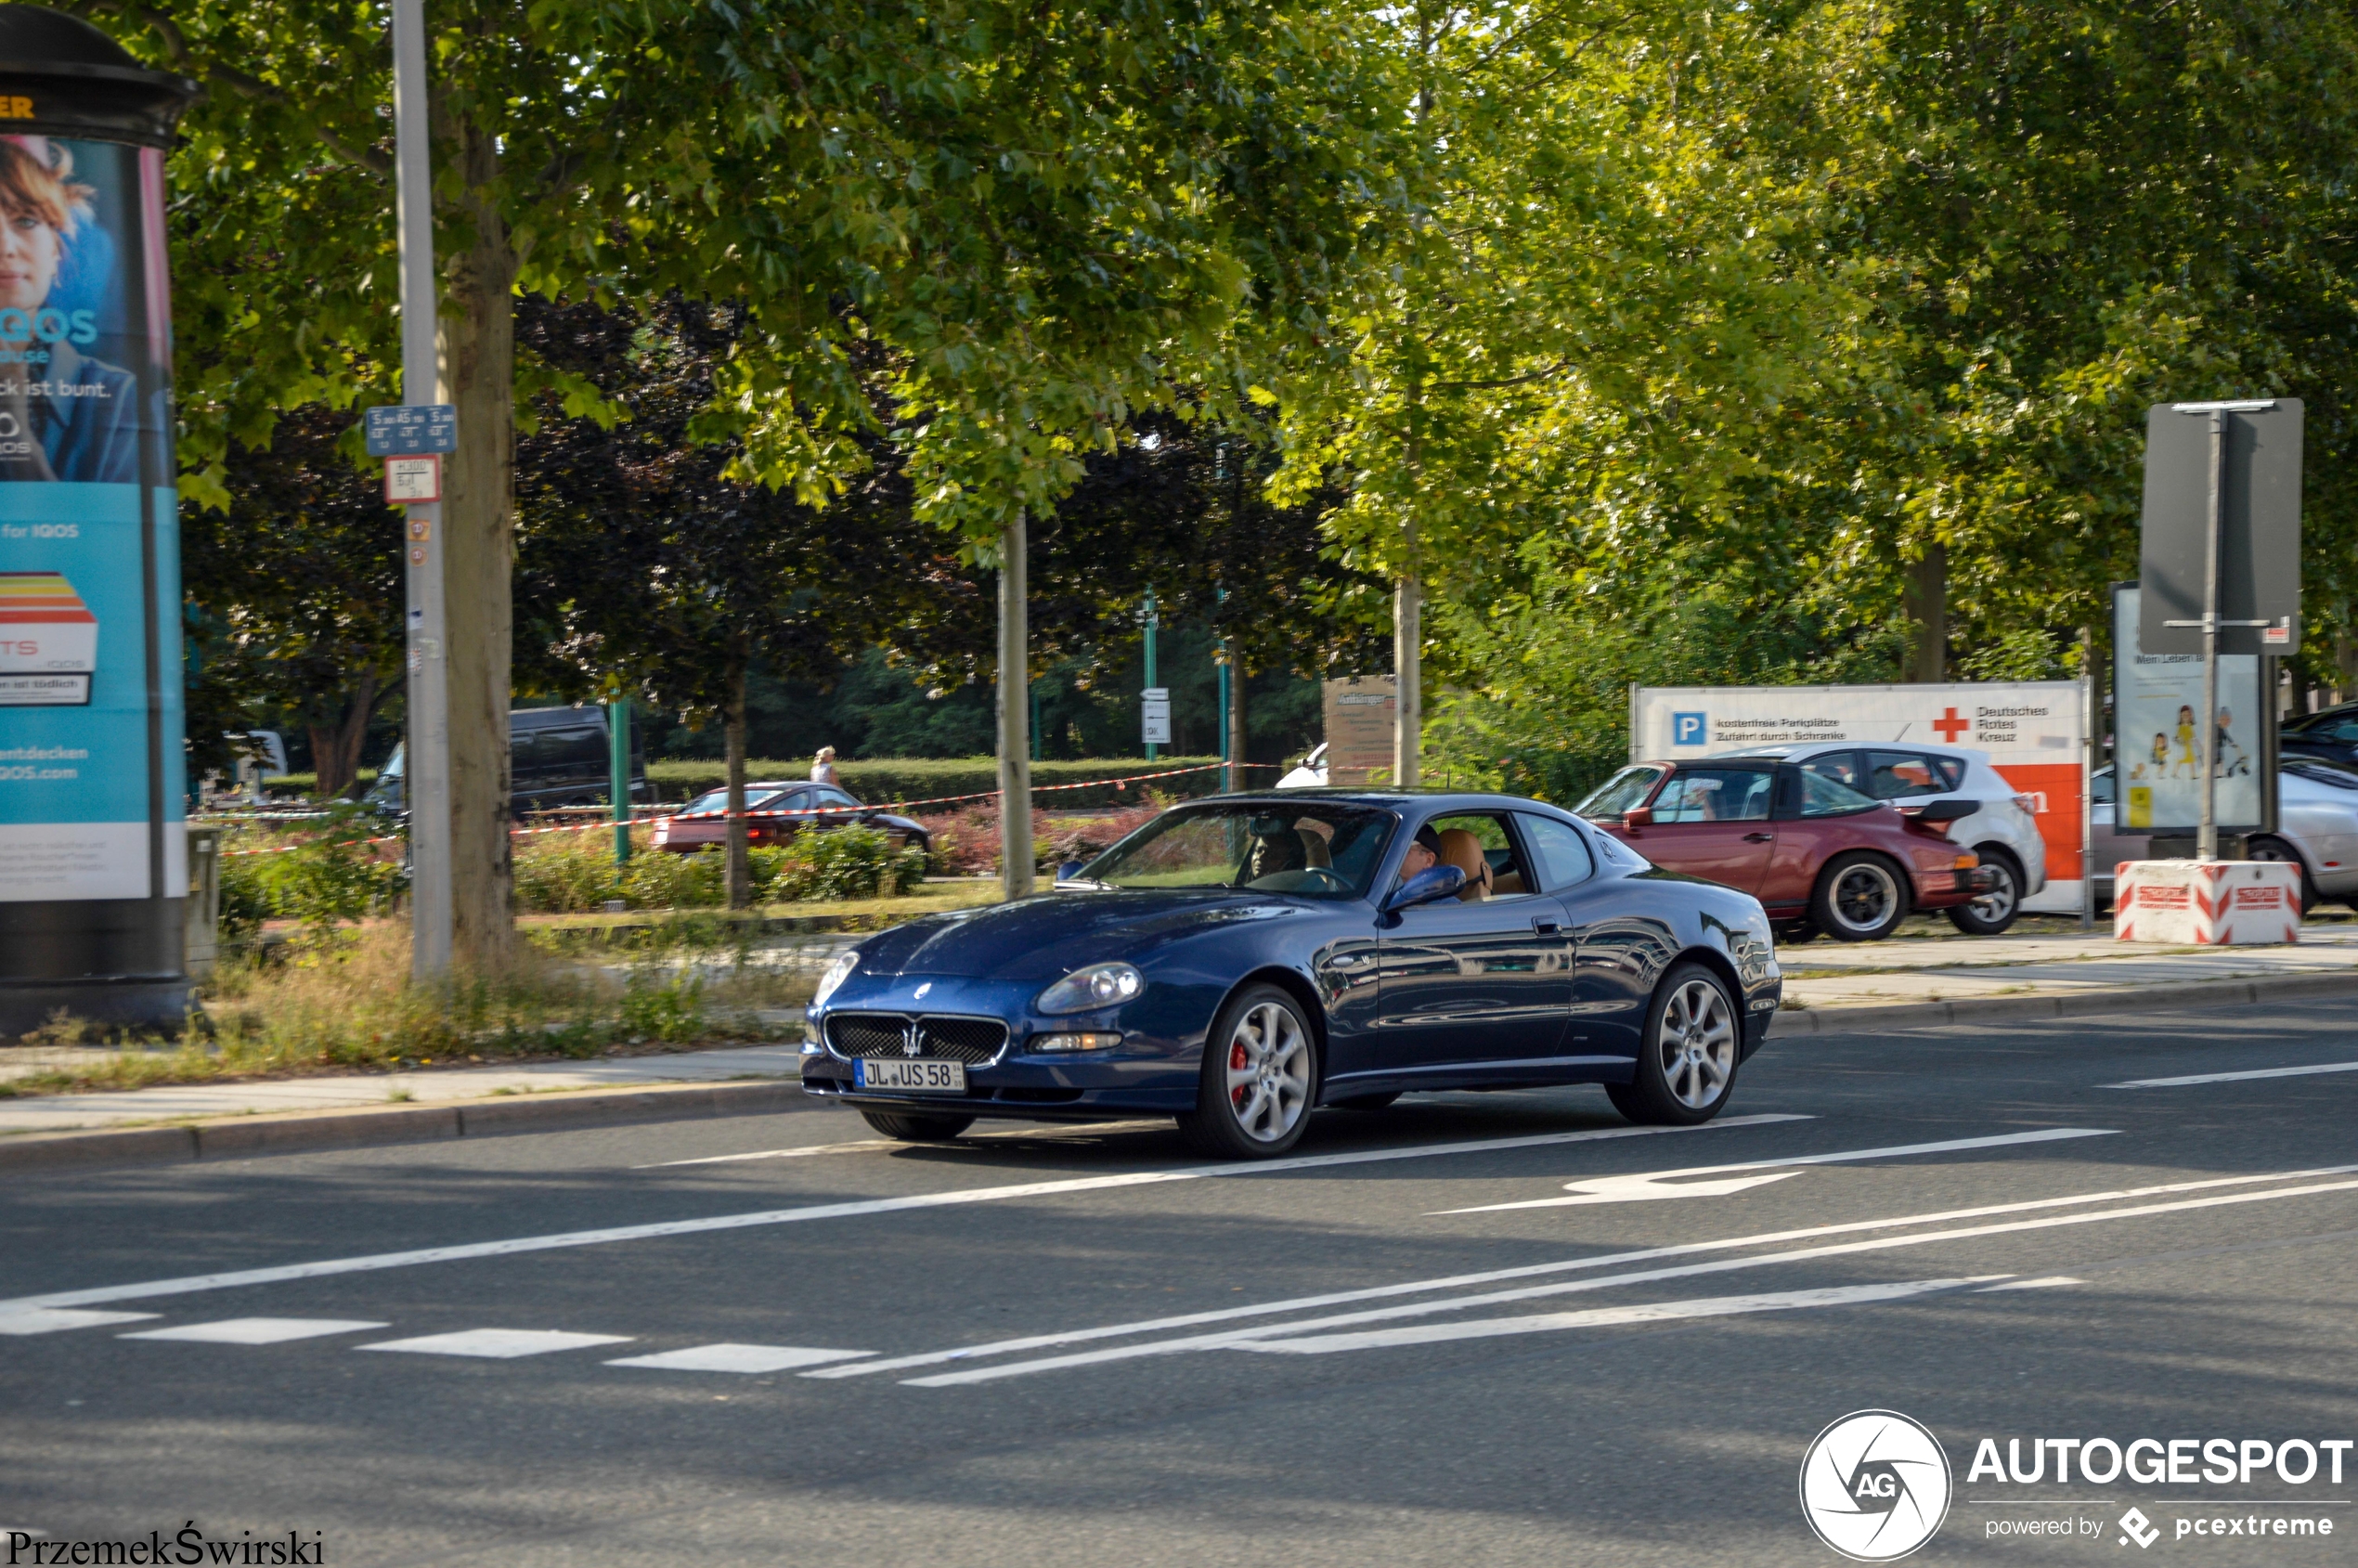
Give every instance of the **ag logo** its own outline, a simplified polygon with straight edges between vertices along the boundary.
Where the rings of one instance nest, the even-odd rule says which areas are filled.
[[[1885,1562],[1905,1557],[1932,1537],[1943,1522],[1951,1498],[1952,1478],[1946,1454],[1930,1431],[1903,1414],[1868,1409],[1844,1417],[1822,1431],[1809,1445],[1800,1471],[1800,1497],[1805,1516],[1819,1537],[1837,1553],[1858,1562]]]

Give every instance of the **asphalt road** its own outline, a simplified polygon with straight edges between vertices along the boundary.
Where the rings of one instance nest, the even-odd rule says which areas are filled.
[[[2323,1450],[2300,1485],[2271,1465],[2205,1482],[2197,1445],[2176,1483],[1968,1475],[1979,1444],[2053,1439],[2254,1440],[2276,1448],[2358,1438],[2358,1070],[2121,1088],[2126,1082],[2358,1062],[2358,1005],[2321,1004],[1771,1043],[1746,1069],[1726,1120],[1694,1132],[1627,1129],[1595,1089],[1412,1098],[1381,1114],[1323,1112],[1292,1161],[1207,1169],[1162,1125],[1067,1131],[1009,1124],[948,1149],[885,1145],[842,1110],[14,1180],[0,1197],[0,1524],[66,1541],[206,1531],[216,1541],[295,1537],[337,1563],[1185,1564],[1832,1564],[1804,1520],[1796,1479],[1812,1436],[1850,1411],[1884,1407],[1923,1421],[1946,1448],[1954,1500],[1916,1562],[2347,1562],[2358,1557],[2358,1450]],[[2117,1522],[2133,1506],[2150,1524],[2139,1547]],[[1906,1505],[1927,1508],[1938,1488],[1919,1473]]]

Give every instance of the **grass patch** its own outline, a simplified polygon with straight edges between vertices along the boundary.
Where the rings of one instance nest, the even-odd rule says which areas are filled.
[[[224,965],[202,991],[203,1013],[176,1044],[119,1038],[106,1054],[75,1052],[54,1068],[0,1083],[5,1096],[130,1089],[160,1084],[589,1057],[779,1037],[779,1029],[760,1023],[756,1009],[794,1009],[809,1000],[815,977],[748,962],[745,943],[718,941],[685,924],[632,951],[622,972],[583,964],[533,941],[523,942],[509,974],[422,986],[411,980],[407,927],[385,921],[268,958],[248,957]],[[40,1034],[60,1046],[83,1036],[74,1021],[61,1017]]]

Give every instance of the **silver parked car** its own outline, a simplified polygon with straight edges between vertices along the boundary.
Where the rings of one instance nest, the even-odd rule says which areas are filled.
[[[1982,866],[1996,868],[1992,887],[1980,897],[1945,912],[1959,930],[1974,935],[1997,935],[2012,926],[2024,900],[2041,892],[2046,884],[2046,848],[2036,821],[2037,797],[2019,793],[1989,761],[1987,754],[1976,749],[1910,743],[1874,744],[1845,742],[1754,747],[1729,756],[1781,758],[1872,797],[1916,807],[1943,797],[1976,802],[1980,810],[1952,824],[1950,836],[1979,856]]]
[[[2358,768],[2316,758],[2285,756],[2279,767],[2279,833],[2250,838],[2247,852],[2252,860],[2298,862],[2303,870],[2303,911],[2322,901],[2337,901],[2358,907]],[[2151,835],[2118,828],[2115,769],[2109,765],[2096,771],[2092,795],[2092,836],[2097,896],[2101,904],[2110,904],[2117,863],[2150,858]]]

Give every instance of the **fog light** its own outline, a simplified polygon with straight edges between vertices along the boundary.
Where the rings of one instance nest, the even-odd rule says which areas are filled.
[[[1035,1036],[1029,1048],[1037,1052],[1089,1051],[1113,1048],[1120,1043],[1121,1037],[1119,1032],[1109,1031],[1051,1033]]]

